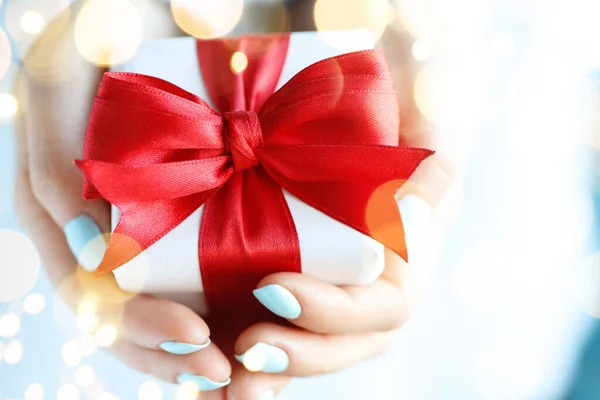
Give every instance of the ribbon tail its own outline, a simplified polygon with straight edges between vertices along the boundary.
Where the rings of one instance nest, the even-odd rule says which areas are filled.
[[[401,217],[394,196],[397,191],[409,178],[422,161],[434,153],[430,150],[417,148],[373,145],[308,145],[280,148],[272,148],[260,149],[257,153],[263,165],[275,181],[296,197],[327,215],[376,240],[408,261],[408,254],[404,238],[404,230]]]
[[[159,201],[148,203],[128,203],[119,207],[122,212],[119,222],[111,236],[108,247],[96,272],[96,276],[112,271],[133,259],[181,223],[203,204],[216,190],[206,192],[178,199]]]

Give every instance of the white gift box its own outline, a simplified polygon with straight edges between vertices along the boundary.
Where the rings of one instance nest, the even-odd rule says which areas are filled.
[[[296,227],[300,247],[302,272],[325,282],[336,284],[368,284],[375,280],[384,269],[384,250],[381,244],[311,207],[284,191],[285,196]],[[200,314],[207,313],[198,254],[198,238],[203,209],[202,206],[182,223],[134,259],[114,271],[119,286],[126,291],[147,293],[159,297],[169,298],[187,305]],[[143,43],[134,58],[112,70],[140,73],[164,79],[210,102],[200,74],[194,37],[151,39]],[[320,60],[345,53],[373,48],[374,43],[370,32],[366,30],[329,32],[324,35],[317,32],[306,32],[292,33],[283,70],[277,87],[279,88],[302,69]],[[114,229],[120,215],[119,210],[113,206],[112,219]]]

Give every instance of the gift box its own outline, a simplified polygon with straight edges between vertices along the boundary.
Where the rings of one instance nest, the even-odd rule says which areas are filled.
[[[398,110],[389,72],[380,52],[364,51],[373,48],[373,39],[367,30],[326,33],[306,32],[201,41],[188,37],[147,40],[132,59],[105,76],[95,100],[86,138],[83,160],[77,163],[85,174],[84,197],[91,198],[103,197],[112,202],[113,235],[99,272],[113,271],[121,289],[170,298],[185,304],[203,315],[217,308],[236,308],[252,302],[251,292],[262,277],[278,271],[301,272],[335,285],[366,284],[374,281],[384,269],[384,244],[406,258],[400,215],[388,183],[396,190],[432,151],[398,146]],[[394,244],[373,232],[374,225],[395,234]],[[365,222],[368,207],[375,208],[374,218]],[[386,198],[373,200],[375,193]]]

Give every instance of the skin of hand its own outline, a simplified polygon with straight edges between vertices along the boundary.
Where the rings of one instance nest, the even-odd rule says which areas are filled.
[[[130,366],[169,382],[193,380],[201,390],[201,399],[268,400],[286,386],[291,377],[318,375],[336,371],[383,352],[393,343],[396,333],[415,309],[430,270],[406,263],[390,252],[386,253],[386,267],[379,279],[371,285],[337,287],[300,274],[279,273],[264,277],[254,294],[273,314],[286,319],[288,324],[266,321],[258,322],[251,316],[241,325],[231,326],[228,316],[214,316],[205,320],[183,305],[167,300],[121,292],[111,274],[96,278],[80,267],[65,237],[65,227],[82,217],[93,220],[99,232],[110,233],[110,212],[108,203],[98,200],[90,201],[81,199],[82,176],[71,161],[80,157],[91,103],[104,70],[80,59],[72,44],[72,27],[67,27],[62,34],[34,45],[25,60],[23,71],[18,78],[17,91],[22,108],[15,125],[17,160],[15,203],[20,220],[39,250],[49,277],[67,303],[76,308],[87,295],[97,299],[96,314],[102,323],[117,326],[118,339],[108,348]],[[420,166],[409,186],[405,185],[399,196],[408,208],[424,210],[429,206],[411,193],[434,201],[449,180],[435,158],[430,158]],[[153,36],[172,36],[179,33],[172,22],[163,25]],[[155,4],[157,16],[166,12],[163,4]],[[44,59],[43,72],[35,61]],[[413,228],[406,223],[407,237]]]

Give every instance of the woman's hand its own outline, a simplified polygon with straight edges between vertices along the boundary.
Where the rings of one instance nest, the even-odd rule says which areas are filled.
[[[201,389],[213,389],[227,385],[231,374],[231,364],[215,344],[209,341],[210,331],[203,319],[186,307],[171,301],[127,294],[119,290],[112,276],[94,277],[88,272],[95,269],[106,246],[102,233],[110,232],[110,211],[107,202],[83,200],[81,196],[82,176],[71,160],[81,157],[84,135],[92,100],[104,71],[82,60],[73,46],[72,27],[67,27],[62,35],[56,38],[42,36],[24,59],[24,71],[19,75],[17,92],[22,110],[15,127],[17,166],[15,201],[18,215],[24,227],[28,230],[40,253],[49,277],[67,303],[76,309],[83,299],[96,299],[95,312],[102,323],[115,325],[120,336],[110,349],[127,363],[137,369],[173,383],[185,378],[194,380]],[[162,26],[159,34],[168,35],[174,27]],[[77,70],[65,78],[65,71],[73,71],[75,65]],[[45,70],[35,69],[42,64]]]

